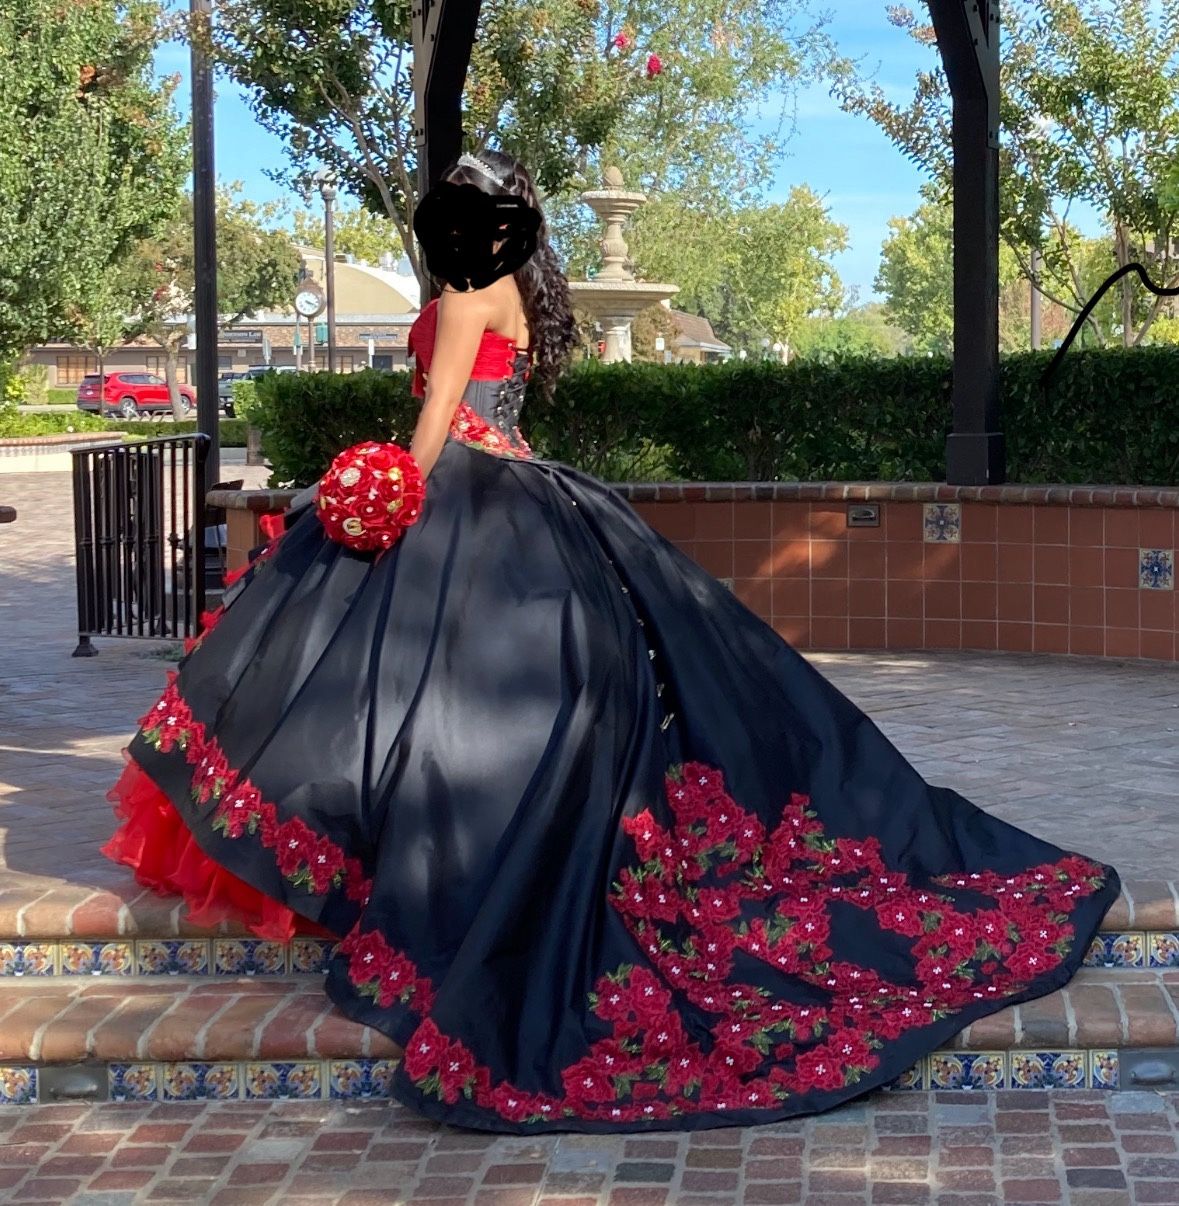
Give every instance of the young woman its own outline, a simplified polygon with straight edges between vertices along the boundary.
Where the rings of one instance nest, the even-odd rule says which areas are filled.
[[[307,929],[340,937],[326,989],[347,1016],[383,1031],[406,1049],[393,1091],[424,1114],[464,1126],[510,1131],[677,1129],[754,1124],[828,1108],[895,1079],[982,1014],[1059,989],[1075,972],[1119,884],[1112,869],[1045,844],[923,780],[870,721],[718,583],[646,526],[611,489],[575,470],[531,457],[516,427],[527,375],[550,389],[570,350],[573,328],[567,287],[542,228],[539,249],[522,269],[481,290],[443,293],[416,321],[411,336],[423,406],[411,450],[428,479],[423,517],[386,556],[360,556],[329,540],[308,508],[256,565],[131,742],[129,767],[114,794],[124,821],[106,851],[159,891],[181,893],[198,923],[234,917],[277,940]],[[536,203],[528,172],[503,153],[461,159],[450,178]]]

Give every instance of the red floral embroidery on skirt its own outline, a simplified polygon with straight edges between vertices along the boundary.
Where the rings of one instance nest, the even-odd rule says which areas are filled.
[[[216,738],[207,734],[204,725],[196,720],[179,690],[174,674],[161,698],[139,722],[144,739],[162,754],[182,750],[192,769],[191,790],[193,799],[201,805],[215,804],[212,828],[229,838],[239,838],[246,834],[257,836],[263,847],[274,852],[277,867],[288,882],[319,895],[341,888],[349,899],[365,905],[371,892],[371,880],[365,876],[359,860],[345,856],[343,849],[325,835],[318,834],[297,817],[281,822],[275,805],[265,800],[256,786],[230,766]]]
[[[943,876],[925,889],[885,866],[877,839],[828,838],[806,796],[794,794],[772,832],[728,795],[718,771],[692,763],[669,775],[666,789],[672,825],[662,827],[648,810],[623,822],[639,861],[621,872],[611,897],[650,965],[620,967],[600,979],[588,1001],[593,1014],[611,1029],[563,1074],[561,1096],[535,1095],[492,1080],[464,1044],[441,1034],[433,1021],[425,1019],[406,1046],[405,1071],[419,1090],[453,1104],[461,1095],[515,1123],[573,1117],[617,1123],[668,1118],[687,1112],[770,1109],[794,1095],[843,1089],[877,1067],[883,1044],[980,1001],[1012,998],[1063,961],[1075,936],[1066,911],[1072,902],[1097,890],[1105,880],[1101,867],[1075,855],[1007,877],[990,872]],[[839,901],[871,915],[880,930],[910,940],[916,985],[893,983],[874,969],[833,959],[829,907]],[[815,988],[815,1005],[786,1000],[732,975],[738,951]],[[677,995],[711,1020],[708,1045],[687,1035],[677,1009]],[[953,889],[992,900],[992,906],[959,908]]]

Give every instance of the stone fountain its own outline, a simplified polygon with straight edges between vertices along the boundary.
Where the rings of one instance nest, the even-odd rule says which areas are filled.
[[[572,281],[570,287],[576,305],[591,314],[603,329],[605,349],[602,359],[607,363],[631,360],[631,325],[639,312],[678,293],[678,286],[637,281],[631,268],[623,228],[634,212],[646,202],[645,193],[626,190],[621,172],[617,167],[607,167],[603,174],[603,188],[582,193],[581,199],[604,223],[605,231],[599,245],[602,252],[603,266],[594,280]]]

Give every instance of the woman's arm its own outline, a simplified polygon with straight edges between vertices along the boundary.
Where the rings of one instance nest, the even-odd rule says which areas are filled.
[[[438,306],[437,328],[430,369],[426,381],[425,397],[410,449],[424,476],[428,477],[444,446],[452,420],[468,383],[483,335],[493,314],[493,306],[488,296],[490,289],[459,292],[447,289],[443,291]]]

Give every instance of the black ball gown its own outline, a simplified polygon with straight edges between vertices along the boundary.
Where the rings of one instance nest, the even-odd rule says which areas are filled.
[[[663,1130],[756,1124],[827,1109],[896,1078],[979,1016],[1059,989],[1075,972],[1120,884],[1113,869],[1056,848],[986,814],[952,791],[927,784],[867,717],[723,587],[642,522],[613,490],[579,471],[530,456],[515,427],[528,357],[489,332],[454,428],[430,478],[423,517],[386,556],[358,555],[327,539],[311,507],[294,511],[282,536],[259,557],[134,737],[116,800],[124,821],[106,850],[157,889],[183,893],[197,921],[236,916],[271,938],[310,928],[340,937],[325,986],[340,1010],[404,1046],[392,1091],[424,1116],[504,1132]],[[430,363],[435,315],[427,308],[412,332],[419,365]]]

